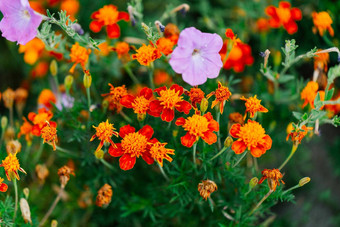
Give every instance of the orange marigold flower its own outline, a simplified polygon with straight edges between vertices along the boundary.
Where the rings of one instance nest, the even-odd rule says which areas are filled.
[[[172,78],[166,71],[162,70],[158,70],[160,69],[156,70],[155,69],[154,78],[154,82],[156,86],[165,85],[171,85],[172,83]]]
[[[56,128],[57,126],[55,122],[49,122],[47,121],[45,125],[41,130],[41,136],[43,139],[43,143],[47,143],[53,147],[53,150],[56,150],[56,143],[58,140],[57,136],[57,132]]]
[[[70,55],[71,61],[71,62],[75,62],[69,71],[72,73],[73,73],[75,68],[77,64],[80,64],[84,71],[85,69],[85,65],[87,64],[91,50],[84,47],[80,46],[78,42],[77,42],[72,46]]]
[[[225,101],[228,101],[231,95],[231,92],[230,92],[228,87],[224,86],[223,86],[221,82],[218,82],[218,88],[214,91],[207,95],[208,100],[211,96],[215,95],[215,99],[212,103],[212,104],[211,108],[215,107],[218,103],[220,108],[220,113],[223,114],[224,107]]]
[[[58,174],[62,189],[63,188],[64,188],[68,182],[70,178],[70,174],[71,175],[75,176],[74,169],[66,165],[62,166],[62,167],[58,169]]]
[[[256,22],[256,30],[260,32],[268,32],[270,28],[270,25],[268,20],[264,18],[259,18]]]
[[[116,109],[118,113],[120,112],[122,108],[122,104],[120,104],[120,99],[121,101],[122,97],[128,94],[127,90],[125,86],[126,85],[115,87],[110,83],[108,84],[110,87],[110,92],[105,94],[102,94],[103,97],[107,96],[110,104],[110,108],[112,109]]]
[[[11,107],[12,109],[13,105],[15,98],[15,93],[11,88],[7,88],[2,94],[2,97],[5,107],[10,109]]]
[[[238,139],[237,141],[234,141],[231,148],[237,154],[242,154],[247,148],[251,152],[252,156],[257,157],[257,158],[264,154],[268,150],[272,147],[272,140],[269,135],[266,135],[263,127],[257,122],[248,119],[248,121],[245,125],[235,124],[231,126],[230,133],[231,136]]]
[[[96,150],[97,151],[101,149],[104,143],[104,142],[108,142],[112,145],[110,146],[116,147],[116,146],[112,140],[111,138],[114,134],[117,138],[118,136],[118,134],[113,126],[113,124],[109,124],[108,120],[108,118],[106,122],[101,122],[97,127],[95,126],[92,127],[96,129],[96,134],[91,137],[90,141],[93,141],[96,137],[101,141]]]
[[[310,104],[311,108],[314,108],[314,100],[317,94],[318,89],[319,87],[317,82],[311,81],[309,82],[308,82],[306,86],[302,91],[300,95],[301,96],[301,100],[305,100],[302,106],[303,109],[307,104]]]
[[[300,9],[296,8],[291,8],[291,4],[290,3],[285,1],[281,1],[278,8],[277,8],[273,6],[268,6],[265,10],[266,14],[270,17],[269,22],[270,26],[273,28],[278,28],[282,26],[283,26],[286,31],[290,34],[294,34],[298,31],[298,27],[295,21],[303,19],[302,18],[302,14]]]
[[[126,58],[124,59],[128,59],[130,58],[129,53],[130,47],[128,43],[124,42],[117,42],[115,47],[113,48],[112,48],[117,54],[119,59]]]
[[[0,177],[0,191],[2,192],[6,192],[8,188],[8,185],[4,183],[3,184],[4,179]]]
[[[242,125],[244,124],[244,117],[238,112],[233,112],[235,113],[230,113],[229,116],[229,120],[231,124],[235,124],[236,123]]]
[[[55,104],[56,102],[56,97],[52,91],[48,89],[43,89],[40,94],[38,98],[38,104],[40,104],[50,109],[52,108],[52,103]]]
[[[137,50],[136,51],[137,53],[132,55],[132,58],[137,60],[141,65],[148,66],[154,61],[162,56],[160,51],[156,48],[150,45],[146,45],[144,44]]]
[[[200,88],[196,87],[193,87],[189,90],[191,91],[185,91],[184,93],[189,96],[190,100],[191,103],[194,108],[197,108],[197,104],[201,104],[202,99],[204,98],[205,94]]]
[[[95,50],[95,52],[94,53],[98,55],[104,56],[108,56],[110,52],[112,49],[111,45],[110,47],[109,44],[106,42],[104,42],[98,45],[99,50]]]
[[[45,61],[41,61],[37,63],[35,67],[34,67],[30,73],[33,78],[40,78],[44,77],[48,73],[49,67],[49,63]]]
[[[313,130],[313,127],[308,127],[304,125],[301,128],[301,129],[297,127],[292,129],[287,136],[286,138],[287,142],[290,137],[291,139],[295,146],[296,146],[301,143],[302,139],[308,134],[308,132]]]
[[[47,121],[51,121],[49,120],[53,117],[53,113],[49,110],[44,109],[46,108],[41,108],[38,110],[38,114],[31,112],[28,115],[28,119],[34,124],[31,131],[33,135],[38,136],[42,135],[41,134],[41,130],[44,126],[46,122]],[[27,126],[28,128],[28,125]]]
[[[333,22],[328,12],[323,11],[318,13],[317,12],[313,12],[312,14],[314,26],[313,29],[314,33],[316,33],[317,29],[321,37],[322,35],[323,37],[324,32],[327,30],[332,37],[334,36],[334,31],[331,25]]]
[[[169,122],[174,119],[174,109],[176,108],[178,112],[183,112],[186,114],[190,113],[191,107],[190,103],[184,100],[182,96],[183,92],[183,87],[180,86],[176,84],[173,84],[168,90],[165,86],[155,89],[154,91],[160,96],[155,100],[150,103],[150,115],[157,117],[161,116],[161,120]]]
[[[20,178],[18,174],[18,170],[26,174],[25,170],[21,168],[18,160],[16,156],[10,153],[9,153],[7,157],[3,160],[2,161],[2,165],[1,163],[0,167],[4,167],[5,172],[8,180],[11,181],[11,180],[14,176],[18,180],[20,180]]]
[[[118,38],[120,35],[120,28],[117,23],[118,21],[122,20],[129,21],[129,14],[126,12],[120,12],[118,11],[116,6],[115,6],[111,4],[110,5],[106,5],[101,8],[97,11],[96,11],[90,16],[93,20],[90,24],[90,30],[96,33],[100,32],[103,26],[106,26],[106,29],[108,37],[112,39],[114,38]]]
[[[112,194],[113,196],[112,188],[109,184],[104,184],[99,190],[96,199],[96,205],[100,207],[106,206],[111,202]]]
[[[152,143],[151,144],[150,153],[152,158],[158,162],[161,167],[163,167],[163,159],[165,159],[170,162],[172,162],[173,159],[169,156],[169,154],[173,155],[175,154],[173,149],[169,149],[164,147],[168,144],[166,143],[161,143],[157,141],[158,142]]]
[[[248,99],[243,96],[240,99],[247,102],[245,103],[246,109],[246,113],[248,112],[250,113],[250,117],[252,118],[254,117],[256,112],[264,112],[264,113],[268,112],[268,109],[267,109],[259,103],[261,103],[261,100],[257,99],[256,95],[253,97],[249,97]]]
[[[208,179],[206,180],[202,180],[202,183],[199,183],[198,186],[198,190],[200,193],[200,195],[203,199],[207,200],[207,198],[210,198],[210,194],[217,190],[218,188],[215,182]]]
[[[70,18],[73,22],[75,20],[75,16],[78,12],[79,11],[79,7],[80,5],[78,0],[62,0],[60,7],[60,10],[62,10],[66,11],[68,16],[70,16]]]
[[[178,28],[175,24],[170,23],[166,25],[163,33],[165,38],[167,38],[171,40],[174,44],[178,44],[177,43],[179,36],[180,32]]]
[[[136,158],[142,157],[145,162],[150,165],[154,163],[154,157],[153,159],[150,152],[151,144],[155,141],[151,139],[154,131],[150,125],[146,125],[137,132],[136,133],[135,128],[129,125],[127,125],[120,128],[119,135],[122,139],[121,143],[117,143],[116,147],[110,146],[108,153],[114,157],[120,157],[119,162],[120,168],[125,171],[133,168],[136,162]]]
[[[185,136],[181,137],[181,141],[182,145],[191,148],[195,142],[199,140],[200,137],[207,143],[210,145],[216,142],[217,141],[217,137],[215,133],[212,132],[216,132],[219,130],[219,126],[218,122],[214,120],[210,112],[208,112],[202,116],[197,113],[192,116],[185,119],[182,117],[177,119],[176,121],[176,125],[178,126],[182,126],[187,132]]]
[[[161,38],[157,40],[156,45],[157,45],[157,49],[161,52],[166,56],[167,56],[172,53],[174,45],[176,44],[171,40],[164,37],[161,37]]]
[[[19,49],[19,53],[24,53],[24,61],[28,64],[33,65],[38,59],[42,54],[45,48],[45,44],[38,38],[35,38],[33,39],[24,45],[20,45]]]
[[[314,58],[314,70],[317,69],[324,70],[326,73],[328,69],[329,57],[329,53],[318,53]],[[322,51],[320,48],[318,51]]]
[[[261,172],[263,176],[259,181],[258,184],[262,184],[262,182],[266,179],[267,179],[268,185],[270,189],[270,190],[275,191],[278,184],[279,186],[280,184],[280,182],[284,184],[284,183],[282,180],[283,176],[281,172],[277,169],[265,169]]]

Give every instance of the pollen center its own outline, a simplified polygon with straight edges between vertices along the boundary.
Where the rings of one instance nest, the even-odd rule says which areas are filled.
[[[28,10],[23,10],[22,12],[24,17],[28,19],[32,18],[31,17],[31,16]]]
[[[6,159],[2,161],[2,164],[6,172],[12,172],[10,171],[14,172],[17,171],[20,167],[19,161],[18,160],[15,155],[9,154],[6,158]]]
[[[148,139],[143,135],[137,132],[133,132],[135,133],[130,133],[125,136],[121,142],[121,145],[124,152],[127,153],[131,154],[131,157],[138,157],[142,155],[146,150],[147,146],[147,141]]]
[[[166,89],[168,90],[164,90],[160,91],[160,97],[158,97],[158,99],[165,108],[169,108],[171,109],[175,107],[179,106],[178,102],[182,101],[183,98],[180,96],[179,95],[179,91],[176,92],[175,89]]]
[[[135,113],[137,114],[141,114],[146,113],[147,109],[148,110],[150,102],[151,101],[147,99],[143,96],[139,96],[141,97],[136,97],[133,103],[132,102],[132,106],[133,108]]]
[[[99,140],[105,140],[105,141],[112,137],[112,136],[114,133],[114,129],[113,124],[111,124],[107,122],[103,122],[99,124],[98,127],[94,127],[96,128],[96,136],[97,136]]]
[[[198,49],[194,49],[192,53],[192,56],[196,55],[200,53],[200,50]]]
[[[221,86],[221,87],[217,89],[215,95],[217,100],[221,101],[228,100],[231,94],[228,88],[228,87]]]
[[[102,22],[106,25],[111,25],[116,23],[118,18],[118,14],[119,14],[117,10],[112,6],[105,6],[99,10],[99,15],[97,16],[98,20]]]
[[[188,117],[183,126],[184,130],[189,132],[191,134],[196,136],[197,137],[202,137],[205,131],[206,133],[209,129],[208,127],[209,123],[207,119],[204,117],[196,114],[191,117]]]
[[[291,17],[291,13],[289,8],[278,8],[277,11],[278,16],[283,23],[287,23]]]
[[[262,142],[263,138],[265,135],[265,131],[261,125],[257,122],[248,122],[248,123],[241,127],[238,135],[244,142],[247,145],[248,149],[252,147],[256,147],[258,144]]]

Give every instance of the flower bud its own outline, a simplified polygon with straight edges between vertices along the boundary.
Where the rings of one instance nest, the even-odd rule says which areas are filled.
[[[230,136],[229,136],[225,139],[224,143],[224,147],[230,147],[232,145],[233,141],[232,137]]]
[[[310,177],[305,177],[301,179],[300,178],[299,185],[301,187],[310,182],[311,178],[310,180]]]
[[[58,225],[58,221],[56,220],[52,220],[51,223],[51,227],[57,227]]]
[[[32,224],[30,208],[28,203],[26,199],[22,198],[20,200],[20,208],[22,215],[23,218],[26,224],[28,221],[31,225]]]
[[[85,71],[85,73],[83,79],[83,83],[85,88],[90,88],[92,81],[92,77],[90,73],[88,72],[90,71]]]
[[[102,159],[104,156],[104,151],[102,150],[96,150],[94,154],[97,159]]]
[[[208,108],[209,103],[207,99],[205,98],[204,97],[201,101],[200,105],[200,109],[202,113],[205,113]]]
[[[255,187],[258,183],[258,181],[259,181],[257,177],[253,177],[249,182],[249,188],[251,189]]]
[[[8,118],[5,116],[4,115],[1,119],[1,128],[4,129],[7,127],[8,122]]]
[[[64,83],[66,90],[70,91],[68,90],[70,90],[73,83],[74,78],[73,77],[72,75],[69,75],[65,77]]]
[[[106,99],[104,99],[102,103],[102,106],[105,111],[109,106],[109,101]]]
[[[29,188],[28,189],[27,187],[23,189],[23,192],[26,198],[27,200],[29,196],[29,191],[30,193]]]
[[[137,120],[141,122],[144,121],[144,120],[146,116],[146,114],[137,114]]]
[[[281,63],[282,59],[281,52],[280,51],[276,51],[274,54],[274,58],[273,62],[275,66],[279,66]]]
[[[50,71],[52,75],[52,76],[56,76],[58,72],[58,66],[56,60],[52,60],[50,64]]]

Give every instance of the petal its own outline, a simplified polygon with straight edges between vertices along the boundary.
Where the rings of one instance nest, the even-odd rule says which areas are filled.
[[[119,157],[123,155],[124,153],[121,146],[121,143],[116,143],[116,147],[110,146],[108,152],[111,156],[115,157]]]
[[[154,89],[154,93],[155,92],[160,96],[161,96],[160,92],[163,91],[167,90],[166,86],[164,86]]]
[[[91,31],[92,31],[96,33],[100,32],[104,24],[98,21],[92,21],[89,26]]]
[[[231,128],[229,133],[230,133],[231,136],[235,138],[239,138],[238,134],[239,134],[241,126],[240,124],[233,124]]]
[[[185,136],[181,137],[181,142],[183,146],[189,147],[189,148],[193,146],[193,145],[196,141],[196,137],[193,135],[191,135],[188,131]]]
[[[171,122],[174,118],[174,110],[169,108],[164,108],[162,113],[161,115],[161,119],[164,121]]]
[[[263,145],[266,150],[269,150],[271,148],[272,144],[272,140],[269,135],[265,135],[267,136],[263,137],[264,141],[265,141]]]
[[[119,12],[117,20],[122,20],[129,21],[130,19],[129,14],[126,12]]]
[[[216,133],[219,129],[219,125],[217,121],[213,120],[210,121],[208,126],[209,130],[214,131],[216,131]]]
[[[284,8],[288,9],[292,6],[291,5],[289,2],[285,1],[281,1],[279,4],[279,8]]]
[[[189,114],[189,113],[191,109],[191,104],[188,102],[186,101],[182,101],[177,103],[180,105],[175,108],[180,112],[184,112],[185,114]]]
[[[271,17],[277,16],[275,7],[273,6],[269,6],[265,9],[265,13],[269,16],[273,16]]]
[[[140,92],[140,96],[144,96],[145,98],[149,100],[153,95],[153,93],[152,89],[151,89],[147,87],[143,88]]]
[[[126,126],[121,127],[119,131],[119,135],[122,139],[123,138],[128,134],[131,133],[133,133],[135,132],[135,128],[129,125],[124,125]]]
[[[246,149],[247,148],[244,142],[242,141],[235,141],[234,143],[233,141],[232,147],[231,147],[233,151],[237,154],[239,154],[243,153]]]
[[[133,108],[132,103],[135,99],[135,97],[131,95],[126,95],[122,97],[120,101],[120,105],[121,103],[124,107],[129,108]]]
[[[120,29],[118,25],[117,24],[113,24],[111,25],[107,25],[106,29],[107,31],[108,37],[112,39],[117,38],[120,36]]]
[[[287,30],[288,34],[293,34],[297,32],[298,31],[298,27],[296,23],[294,22],[296,21],[291,20],[289,21],[288,22],[288,23],[283,24],[284,28]]]
[[[127,171],[125,170],[129,170],[133,168],[136,162],[136,156],[132,157],[128,154],[126,154],[122,156],[119,160],[119,164],[121,169]]]
[[[183,94],[183,87],[180,86],[176,84],[175,84],[171,86],[170,89],[171,90],[175,90],[176,93],[177,91],[179,96]]]
[[[97,19],[97,18],[99,15],[100,14],[99,11],[95,11],[93,14],[92,12],[91,19]]]
[[[151,138],[154,133],[154,132],[153,128],[149,125],[146,125],[142,128],[141,128],[138,132],[146,137],[147,137],[148,140],[151,139]]]
[[[182,117],[181,117],[177,119],[175,123],[177,126],[181,126],[185,124],[185,119]]]
[[[150,165],[154,163],[154,160],[151,156],[150,152],[148,151],[147,151],[143,153],[142,156],[143,160],[148,164]]]
[[[250,151],[253,157],[259,158],[260,156],[266,152],[265,148],[261,146],[256,146],[258,147],[254,147],[250,149]]]
[[[152,112],[161,113],[163,109],[163,108],[160,103],[162,103],[158,100],[154,100],[150,102],[150,104],[149,108]]]
[[[216,142],[217,140],[217,135],[214,133],[210,131],[208,131],[204,133],[202,138],[206,143],[210,145]]]
[[[291,11],[291,15],[293,20],[301,20],[302,18],[302,14],[300,9],[298,8],[292,8]]]

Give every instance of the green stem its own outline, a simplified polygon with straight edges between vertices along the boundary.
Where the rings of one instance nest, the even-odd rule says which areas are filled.
[[[220,126],[217,132],[217,135],[218,149],[221,150],[221,146],[220,133]],[[219,107],[217,110],[217,115],[216,120],[218,124],[219,126],[220,124],[220,117],[221,115]]]
[[[322,37],[323,39],[326,43],[328,45],[331,47],[335,46],[333,42],[330,40],[326,34],[325,33]]]
[[[113,166],[108,163],[107,161],[102,158],[100,160],[101,164],[102,163],[107,167],[112,170],[114,170]]]
[[[13,223],[15,223],[16,215],[18,207],[18,193],[17,180],[14,176],[13,178],[13,183],[15,191],[15,208],[13,218]]]
[[[128,64],[125,64],[124,67],[125,70],[129,76],[135,84],[140,84],[140,82],[133,73]]]
[[[132,123],[132,120],[121,110],[119,113],[124,119],[125,120],[129,123]]]
[[[10,114],[9,118],[10,116],[10,124],[12,128],[13,126],[13,104],[9,109],[9,114],[10,112],[9,116]]]
[[[64,188],[62,185],[61,187],[58,194],[56,198],[47,212],[41,221],[39,225],[39,226],[43,226],[44,224],[47,220],[53,211],[60,199],[63,192],[64,192]]]
[[[77,156],[77,155],[70,151],[66,149],[62,148],[58,146],[56,146],[56,150],[57,150],[66,154],[73,156]]]
[[[294,145],[293,144],[291,151],[289,155],[286,159],[281,165],[279,168],[280,171],[288,162],[295,153],[296,149],[297,151],[298,146]]]
[[[32,144],[27,142],[26,145],[26,147],[24,157],[24,163],[27,163],[28,157],[30,153],[31,145]]]
[[[168,124],[167,128],[165,129],[169,130],[171,126],[171,122],[172,122],[171,120]]]
[[[196,169],[196,153],[197,141],[193,146],[193,158],[194,166]]]
[[[227,148],[228,147],[223,147],[217,154],[210,159],[211,162],[213,160],[222,154]]]
[[[261,200],[251,211],[249,214],[250,215],[252,215],[260,206],[269,196],[269,195],[274,191],[270,189],[269,191]]]
[[[87,87],[86,90],[88,104],[89,113],[90,112],[91,100],[90,91],[90,87]]]
[[[291,191],[300,187],[302,187],[298,184],[284,191],[281,195],[281,196]]]
[[[150,87],[153,91],[155,88],[155,86],[153,80],[154,69],[154,65],[152,61],[150,64],[149,71],[149,79]]]
[[[37,150],[37,154],[34,160],[34,163],[37,163],[39,160],[43,150],[44,144],[43,140],[41,140],[40,146],[38,152]]]
[[[238,160],[232,167],[233,168],[237,166],[246,155],[248,151],[245,151],[245,153],[244,151],[242,155]]]
[[[162,166],[157,162],[157,163],[162,174],[167,181],[169,181],[169,179]]]

